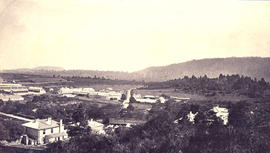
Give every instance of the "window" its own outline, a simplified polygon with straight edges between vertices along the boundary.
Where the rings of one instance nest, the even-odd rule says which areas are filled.
[[[53,128],[51,128],[51,133],[53,133]]]
[[[43,131],[43,134],[47,133],[46,132],[45,128]]]

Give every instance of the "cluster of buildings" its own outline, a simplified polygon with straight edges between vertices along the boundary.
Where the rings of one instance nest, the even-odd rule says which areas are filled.
[[[138,102],[147,103],[156,103],[158,99],[157,100],[156,96],[148,95],[146,95],[141,98],[137,97],[139,98],[136,98],[137,103]]]
[[[58,94],[68,97],[74,97],[78,95],[85,95],[94,94],[95,92],[96,91],[92,88],[73,88],[63,87],[58,90]]]
[[[21,85],[23,84],[13,83],[0,83],[0,91],[4,91],[2,92],[7,93],[20,95],[37,94],[44,94],[47,92],[41,87],[28,87]]]
[[[131,126],[144,124],[147,122],[143,120],[133,119],[128,119],[114,118],[110,118],[109,121],[108,125],[106,126],[99,121],[95,121],[92,119],[88,121],[88,126],[91,127],[92,132],[98,134],[104,135],[108,134],[105,132],[109,129],[113,130],[121,126],[124,127],[130,128]]]
[[[224,125],[227,125],[228,121],[229,112],[227,108],[216,106],[215,106],[209,111],[212,111],[216,113],[215,115],[222,120]],[[190,111],[188,115],[187,113],[188,120],[192,123],[194,124],[195,118],[198,113],[199,112],[193,113]],[[174,121],[177,122],[179,122],[177,121],[182,120],[182,118],[179,119]],[[208,121],[212,122],[214,120],[208,119]]]
[[[134,96],[137,102],[144,103],[155,103],[159,101],[161,103],[165,103],[166,101],[166,99],[164,97],[160,96],[146,95],[142,97],[140,95],[136,95]]]
[[[15,101],[23,101],[24,99],[22,96],[14,94],[4,94],[0,93],[0,100],[4,101],[2,102]]]
[[[108,100],[120,100],[122,95],[122,92],[113,91],[111,88],[109,88],[97,91],[95,89],[91,88],[73,88],[63,87],[59,89],[58,94],[68,97],[83,96],[90,96],[88,97],[95,96],[99,96],[104,97]]]
[[[97,91],[95,95],[102,96],[106,98],[108,100],[120,100],[122,95],[123,91],[115,91],[111,88],[106,88],[108,89],[103,89],[99,91]]]
[[[28,88],[20,84],[14,83],[6,83],[2,82],[1,84],[0,82],[0,90],[4,91],[5,92],[10,93],[23,94],[28,92]]]
[[[23,96],[26,95],[37,95],[44,94],[47,92],[41,87],[28,87],[24,86],[21,84],[16,83],[12,83],[0,82],[0,99],[5,102],[10,101],[20,101],[24,100]]]

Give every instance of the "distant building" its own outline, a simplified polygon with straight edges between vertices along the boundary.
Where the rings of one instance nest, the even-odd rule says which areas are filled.
[[[98,95],[101,96],[106,97],[107,100],[120,100],[122,95],[122,93],[106,89],[107,90],[101,90],[95,93],[97,94],[94,95]],[[111,89],[110,87],[109,89]]]
[[[141,99],[142,98],[141,94],[135,94],[134,92],[133,97],[136,99]]]
[[[24,99],[22,96],[14,94],[0,94],[0,98],[3,102],[12,101],[23,101]]]
[[[166,101],[167,100],[163,97],[159,97],[160,104],[161,103],[165,103]]]
[[[20,84],[12,83],[0,83],[0,90],[5,91],[3,92],[13,93],[17,93],[15,94],[20,93],[27,93],[28,91],[27,87],[24,86]]]
[[[157,102],[157,98],[154,96],[150,95],[146,95],[142,98],[137,98],[136,100],[137,102],[146,103],[156,103]]]
[[[104,130],[104,124],[98,122],[93,120],[94,119],[92,119],[88,121],[88,126],[90,126],[92,131],[98,134],[106,134]]]
[[[189,121],[194,124],[195,122],[195,118],[198,113],[199,112],[194,113],[194,114],[190,111],[188,115],[187,116]]]
[[[218,106],[214,106],[212,110],[217,114],[215,115],[223,120],[223,124],[225,125],[229,122],[228,121],[229,112],[227,108],[220,107]]]
[[[173,99],[177,102],[180,102],[190,100],[190,98],[178,97],[170,97]]]
[[[72,94],[63,94],[64,97],[72,98],[77,96],[73,94]]]
[[[122,119],[110,118],[109,120],[109,124],[114,125],[137,125],[144,124],[147,122],[143,120],[131,119]]]
[[[28,94],[44,94],[47,92],[41,87],[29,87],[28,89],[30,93]]]
[[[67,95],[73,94],[74,95],[86,95],[96,93],[94,89],[92,88],[73,88],[63,87],[59,89],[58,94]]]
[[[24,95],[35,94],[33,95],[40,94],[44,94],[47,92],[41,87],[28,87],[21,85],[23,84],[11,83],[0,83],[0,91],[5,92],[3,93],[8,93],[16,95],[22,95],[20,96]]]
[[[26,133],[27,137],[26,140],[26,144],[43,144],[49,143],[61,140],[67,139],[68,137],[66,130],[65,131],[64,126],[61,119],[60,122],[58,122],[51,119],[53,118],[48,118],[46,119],[38,119],[22,124],[26,129]],[[29,140],[33,141],[30,143]]]

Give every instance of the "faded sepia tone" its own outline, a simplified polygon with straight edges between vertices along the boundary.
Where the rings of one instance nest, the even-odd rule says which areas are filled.
[[[270,1],[265,0],[73,0],[0,0],[0,153],[270,153],[270,10]]]
[[[161,0],[68,0],[0,0],[0,69],[31,68],[39,66],[58,66],[68,69],[81,69],[133,71],[142,69],[151,66],[158,66],[204,58],[241,56],[270,56],[269,46],[270,8],[270,2],[266,1],[211,0],[201,1],[194,0],[188,1],[171,0],[167,1]]]

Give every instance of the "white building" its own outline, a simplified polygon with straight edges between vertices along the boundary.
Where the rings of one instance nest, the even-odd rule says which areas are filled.
[[[22,96],[14,94],[0,94],[0,98],[3,102],[12,101],[23,101],[24,99]]]
[[[106,97],[107,100],[120,100],[122,95],[122,93],[120,92],[109,90],[101,90],[95,93],[97,94],[94,95],[98,95],[101,96]]]
[[[163,97],[159,97],[160,104],[161,103],[165,103],[166,101],[167,100]]]
[[[93,120],[93,119],[89,120],[88,121],[88,126],[91,127],[92,131],[98,134],[106,134],[104,130],[104,124],[98,122]]]
[[[187,116],[189,121],[194,124],[195,122],[195,118],[198,113],[199,112],[197,112],[193,114],[190,110],[190,112]]]
[[[71,94],[76,95],[86,95],[91,94],[89,95],[94,94],[96,93],[94,89],[92,88],[73,88],[63,87],[59,89],[58,94],[67,95]]]
[[[26,136],[27,134],[26,142],[27,146],[29,144],[44,144],[53,142],[66,139],[68,138],[67,132],[64,128],[64,126],[61,119],[60,122],[58,122],[51,119],[53,118],[48,118],[46,119],[38,119],[22,124],[26,129]],[[30,138],[31,142],[28,141]]]
[[[223,108],[218,106],[214,106],[212,110],[217,114],[215,115],[223,120],[223,124],[226,125],[228,122],[228,117],[229,113],[227,108]]]
[[[136,100],[137,102],[146,103],[156,103],[157,102],[157,98],[154,96],[150,95],[146,95],[142,98],[137,98]]]
[[[177,102],[180,102],[190,100],[190,98],[178,97],[170,97],[173,99]]]
[[[3,92],[11,93],[19,95],[23,96],[21,95],[37,94],[44,94],[47,92],[41,87],[28,87],[21,85],[23,84],[9,83],[0,83],[0,90],[5,91]]]
[[[28,91],[27,87],[24,86],[20,84],[12,83],[0,83],[0,90],[10,93],[27,93]]]
[[[41,87],[28,87],[29,94],[44,94],[47,92]]]

